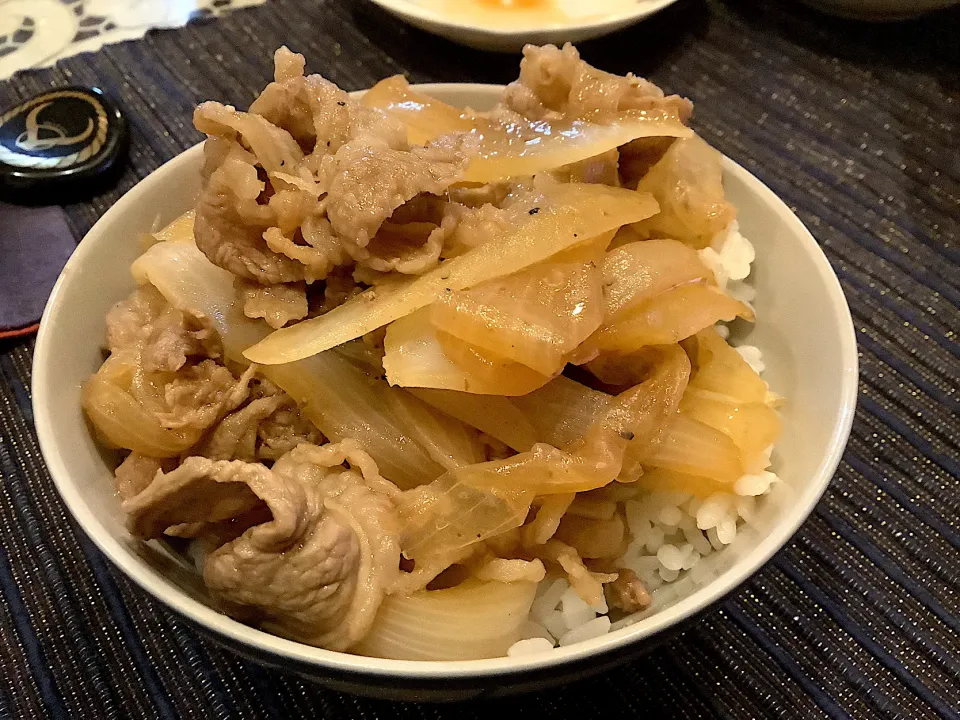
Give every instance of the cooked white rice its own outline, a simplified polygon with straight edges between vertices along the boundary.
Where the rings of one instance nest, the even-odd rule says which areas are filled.
[[[540,653],[597,637],[629,625],[656,610],[658,589],[695,572],[703,557],[723,550],[735,540],[739,528],[754,517],[758,497],[765,495],[779,479],[774,472],[765,469],[742,477],[733,485],[733,492],[718,492],[703,499],[684,493],[652,492],[626,503],[626,517],[632,541],[617,565],[634,571],[654,600],[650,609],[611,622],[606,605],[592,608],[580,598],[564,578],[547,578],[540,583],[522,639],[510,648],[508,656],[515,657]],[[755,257],[754,247],[739,231],[735,221],[710,247],[701,251],[701,257],[716,275],[719,286],[738,299],[749,302],[754,298],[754,288],[745,283]],[[765,370],[761,351],[754,346],[740,345],[735,349],[758,374]],[[716,328],[724,338],[728,337],[729,329],[721,324]],[[766,468],[770,465],[770,447],[766,454]]]

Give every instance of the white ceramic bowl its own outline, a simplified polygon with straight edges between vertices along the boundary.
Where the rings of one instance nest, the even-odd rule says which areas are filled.
[[[617,2],[611,10],[568,22],[541,21],[533,25],[522,25],[519,21],[509,27],[480,24],[453,9],[460,3],[465,3],[469,0],[448,0],[449,9],[438,10],[418,4],[417,0],[371,0],[376,4],[414,26],[466,46],[497,52],[517,52],[527,43],[540,45],[551,43],[561,46],[566,42],[578,42],[603,36],[632,25],[677,1],[675,0],[637,0],[629,3]]]
[[[840,459],[853,419],[857,387],[857,358],[853,324],[839,284],[821,249],[794,214],[764,185],[729,158],[724,161],[727,196],[738,208],[741,231],[756,244],[757,323],[748,340],[763,349],[769,384],[789,399],[783,410],[784,431],[775,458],[782,481],[761,504],[756,524],[739,534],[732,546],[703,560],[710,580],[700,587],[683,580],[659,597],[660,611],[630,627],[596,639],[536,657],[436,663],[373,659],[318,649],[276,637],[240,623],[212,609],[202,585],[189,564],[157,543],[142,543],[128,535],[114,490],[111,459],[95,442],[80,410],[80,385],[101,365],[105,312],[134,288],[128,267],[138,254],[139,236],[191,208],[198,191],[202,149],[197,145],[161,167],[119,200],[88,233],[66,265],[46,307],[36,345],[33,380],[35,422],[43,454],[58,489],[81,529],[137,585],[217,640],[260,662],[285,668],[340,689],[398,699],[447,699],[516,692],[599,671],[661,643],[674,629],[740,585],[789,540],[822,495]],[[453,104],[483,109],[495,104],[500,88],[481,85],[429,85],[421,90]]]
[[[880,21],[890,21],[907,19],[917,17],[925,13],[959,4],[960,0],[801,0],[806,4],[825,12],[847,18]]]

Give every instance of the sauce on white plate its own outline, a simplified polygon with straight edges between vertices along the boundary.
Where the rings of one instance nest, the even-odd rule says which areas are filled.
[[[638,4],[637,0],[415,0],[415,3],[442,16],[480,26],[507,28],[555,26],[563,26],[601,18]]]

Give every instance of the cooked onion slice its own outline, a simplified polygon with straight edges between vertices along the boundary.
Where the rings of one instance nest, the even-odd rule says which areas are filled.
[[[649,195],[600,185],[566,184],[552,187],[544,192],[542,209],[521,225],[457,257],[450,259],[423,275],[387,288],[372,288],[323,315],[277,331],[244,353],[249,361],[265,364],[291,362],[318,353],[365,334],[432,303],[444,292],[466,289],[492,279],[516,272],[594,237],[602,235],[623,225],[651,216],[658,209]]]
[[[744,467],[737,447],[733,440],[722,432],[681,413],[673,417],[664,430],[661,441],[652,454],[644,460],[643,464],[681,473],[706,477],[721,483],[732,483],[744,474]]]
[[[409,141],[411,145],[422,145],[442,135],[458,132],[471,132],[477,129],[477,120],[466,115],[463,111],[427,95],[413,90],[403,76],[397,75],[380,81],[365,93],[361,102],[367,107],[380,109],[398,118],[407,125]]]
[[[443,473],[449,466],[416,439],[423,431],[409,426],[410,416],[398,416],[395,407],[404,400],[391,397],[404,392],[368,375],[351,362],[332,351],[295,363],[260,368],[261,372],[285,391],[300,405],[304,414],[333,442],[349,438],[357,439],[377,463],[381,473],[404,490],[429,482]],[[439,435],[433,440],[438,446],[446,448],[446,454],[455,454],[464,463],[469,455],[460,455],[458,439],[462,428],[455,428],[453,440]]]
[[[528,451],[503,459],[459,468],[405,495],[405,532],[400,545],[406,556],[415,559],[441,556],[519,526],[524,522],[533,497],[583,492],[603,487],[620,475],[628,448],[633,457],[644,458],[656,449],[665,418],[673,416],[687,381],[690,367],[685,353],[678,347],[664,353],[664,359],[649,380],[611,399],[601,416],[592,423],[582,437],[562,449],[539,442]]]
[[[762,402],[744,403],[728,396],[696,389],[688,389],[681,401],[681,411],[692,418],[721,431],[731,438],[740,451],[743,464],[747,472],[766,469],[758,466],[766,448],[774,444],[780,434],[781,422],[777,412]]]
[[[534,429],[538,440],[559,447],[563,447],[583,437],[587,430],[605,412],[613,398],[606,393],[594,390],[576,381],[561,375],[534,392],[509,400],[519,410]],[[515,448],[521,450],[528,448]]]
[[[660,441],[663,428],[676,412],[689,376],[690,364],[679,345],[647,348],[644,369],[633,381],[631,389],[616,397],[620,401],[632,392],[636,395],[631,405],[622,404],[618,410],[627,429],[623,433],[629,438],[619,479],[626,482],[634,480],[642,472],[641,463],[656,447]],[[590,427],[610,411],[615,398],[565,377],[560,376],[544,387],[526,396],[511,399],[511,403],[522,411],[537,433],[539,440],[563,447],[585,436]],[[645,379],[638,383],[641,373]]]
[[[597,573],[590,571],[584,564],[576,549],[556,539],[551,539],[545,545],[535,548],[536,555],[544,560],[557,563],[566,574],[569,584],[587,604],[595,607],[600,607],[604,600],[603,584],[617,579],[617,574]]]
[[[144,251],[154,244],[161,242],[193,242],[193,232],[195,216],[195,211],[191,210],[180,216],[156,232],[148,233],[143,236],[141,246]]]
[[[557,257],[514,274],[486,282],[469,290],[442,294],[430,308],[430,320],[440,330],[499,357],[520,363],[546,376],[553,376],[563,368],[566,356],[599,327],[603,314],[602,274],[599,265],[604,247],[609,240],[607,235],[601,244],[594,244],[578,253],[579,257]]]
[[[110,357],[83,387],[81,398],[83,408],[103,440],[114,447],[129,449],[146,456],[162,458],[179,456],[200,439],[203,431],[189,428],[179,429],[164,427],[155,415],[143,406],[130,391],[136,369],[122,357]]]
[[[521,525],[526,517],[534,493],[526,488],[493,487],[473,484],[477,479],[485,480],[482,473],[490,464],[482,463],[449,472],[427,485],[408,492],[403,496],[400,506],[403,529],[401,548],[405,556],[418,562],[450,554]]]
[[[510,398],[503,396],[479,395],[455,391],[411,388],[409,392],[442,412],[484,432],[520,452],[530,449],[538,439],[538,434],[528,417],[515,406]]]
[[[392,595],[383,601],[370,632],[351,652],[367,656],[407,660],[467,660],[504,656],[508,648],[520,639],[523,625],[527,620],[535,596],[537,583],[524,581],[507,583],[491,581],[468,580],[456,587],[440,590],[423,590],[406,597]]]
[[[491,182],[512,177],[535,174],[573,164],[608,152],[640,137],[689,137],[692,133],[677,117],[668,114],[639,111],[624,111],[610,124],[599,124],[581,120],[537,121],[522,125],[513,122],[477,129],[481,139],[478,156],[471,161],[464,174],[464,181]]]
[[[484,453],[477,433],[452,417],[447,416],[407,392],[395,391],[387,394],[387,400],[393,413],[432,459],[448,470],[484,461]]]
[[[613,388],[631,386],[636,384],[649,374],[650,370],[657,362],[666,346],[650,345],[629,353],[611,352],[605,352],[584,364],[587,370],[601,382]]]
[[[588,345],[600,350],[630,352],[644,346],[673,344],[721,321],[730,321],[738,316],[752,321],[755,315],[749,306],[703,283],[693,283],[680,286],[662,293],[604,325],[587,341]]]
[[[661,205],[661,213],[634,226],[644,237],[661,237],[674,238],[699,249],[709,246],[715,236],[726,228],[735,219],[736,209],[725,200],[722,178],[721,154],[696,135],[673,142],[663,157],[640,179],[637,190],[652,193]]]
[[[722,338],[710,327],[696,333],[696,363],[697,369],[690,383],[692,388],[723,394],[744,402],[764,402],[767,396],[768,386],[740,355],[737,351]]]
[[[390,324],[387,329],[383,366],[390,384],[412,388],[434,388],[489,395],[522,395],[546,384],[551,378],[515,362],[506,362],[488,355],[436,330],[430,322],[428,310],[422,309]]]
[[[542,386],[551,380],[551,376],[540,373],[524,365],[503,359],[483,349],[472,346],[444,332],[437,330],[436,335],[445,353],[457,367],[464,371],[473,379],[471,386],[487,388],[484,394],[522,395]]]
[[[359,441],[375,460],[382,474],[404,489],[429,482],[440,475],[454,462],[469,463],[476,449],[467,450],[462,436],[469,431],[452,418],[437,417],[433,428],[443,428],[447,434],[436,434],[421,427],[424,418],[399,409],[405,407],[405,399],[392,397],[405,391],[390,386],[350,360],[334,352],[319,354],[296,363],[262,367],[258,370],[296,400],[305,415],[333,442],[352,437]],[[219,334],[227,357],[244,365],[243,350],[267,335],[269,329],[264,323],[246,318],[239,307],[230,273],[215,266],[191,243],[156,244],[135,262],[131,270],[139,283],[151,282],[174,307],[201,313],[208,317]],[[416,439],[428,431],[433,438],[433,447],[427,448]],[[421,407],[413,411],[433,412],[428,408]]]
[[[657,491],[687,493],[704,499],[716,492],[731,492],[733,487],[732,482],[728,480],[721,480],[700,475],[695,475],[654,467],[648,467],[637,481],[637,485],[648,491]]]
[[[542,498],[538,509],[535,518],[522,527],[522,538],[525,545],[530,546],[543,545],[555,535],[564,515],[576,497],[576,493],[567,493],[546,496]]]
[[[624,111],[609,115],[602,124],[579,120],[531,121],[516,115],[501,119],[464,112],[413,90],[402,77],[396,76],[380,82],[364,95],[363,104],[389,112],[407,124],[410,143],[421,144],[444,134],[460,132],[473,134],[478,140],[477,153],[466,170],[463,180],[484,183],[551,170],[603,154],[638,138],[651,137],[691,137],[692,133],[676,115],[663,111]]]
[[[612,318],[619,313],[629,310],[668,290],[686,283],[713,278],[713,274],[703,263],[695,250],[675,240],[667,239],[653,239],[645,241],[631,242],[608,252],[605,257],[603,267],[603,287],[606,317]]]

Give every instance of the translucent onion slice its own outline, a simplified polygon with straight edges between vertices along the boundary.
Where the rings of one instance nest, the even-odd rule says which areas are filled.
[[[392,385],[411,387],[447,388],[466,391],[469,381],[467,374],[447,357],[425,310],[421,310],[395,321],[388,325],[384,341],[383,365],[387,380]]]
[[[578,400],[585,409],[584,414],[598,412],[593,421],[581,431],[572,425],[564,428],[542,424],[540,430],[557,444],[538,443],[528,452],[456,471],[462,481],[478,487],[528,488],[538,495],[584,492],[602,487],[620,475],[624,458],[644,458],[655,453],[668,420],[674,417],[689,376],[690,366],[685,354],[678,346],[664,351],[662,359],[648,380],[603,403],[602,393],[582,393],[586,398]],[[557,395],[574,388],[567,384]],[[574,439],[562,444],[563,435]],[[537,407],[534,402],[525,407]],[[530,421],[535,422],[532,412]]]
[[[428,452],[429,456],[447,470],[484,461],[484,453],[477,434],[461,422],[438,412],[421,400],[404,391],[389,392],[387,398],[392,411],[403,423],[417,442]]]
[[[640,137],[689,137],[692,133],[677,117],[668,114],[640,111],[625,111],[608,125],[568,119],[554,122],[538,121],[523,125],[512,123],[478,129],[481,140],[478,156],[471,161],[464,174],[465,181],[486,183],[523,175],[531,175],[555,169],[601,155]]]
[[[473,381],[472,386],[477,380],[482,387],[488,388],[484,394],[522,395],[542,386],[551,380],[551,376],[542,374],[524,365],[503,359],[483,349],[472,346],[444,332],[437,330],[436,335],[445,353],[455,365],[465,371]]]
[[[197,442],[200,438],[202,431],[167,428],[132,395],[130,391],[134,368],[126,364],[122,357],[111,357],[103,364],[98,372],[84,385],[81,396],[82,407],[101,437],[112,447],[128,449],[146,456],[163,458],[179,456]]]
[[[691,387],[701,390],[714,392],[729,396],[743,402],[764,402],[767,396],[768,386],[740,355],[710,326],[697,333],[696,342],[697,369],[690,383]]]
[[[361,102],[365,106],[382,110],[398,118],[407,125],[408,139],[412,145],[422,145],[442,135],[458,132],[471,132],[477,129],[477,120],[466,115],[461,110],[433,98],[425,94],[414,91],[403,76],[397,75],[380,81],[365,93]]]
[[[523,365],[512,362],[503,362],[479,351],[450,336],[445,337],[430,324],[428,309],[421,310],[395,321],[388,326],[384,344],[386,352],[382,361],[387,379],[392,385],[410,388],[433,388],[489,395],[522,395],[546,384],[551,379]]]
[[[650,380],[612,399],[605,411],[589,428],[582,438],[562,449],[538,442],[528,451],[503,459],[459,468],[404,496],[402,510],[405,530],[400,547],[406,556],[414,559],[439,557],[520,526],[525,520],[533,497],[584,492],[603,487],[619,476],[629,443],[634,445],[637,457],[645,457],[657,445],[664,418],[674,413],[686,383],[690,367],[685,353],[678,346],[675,352],[665,354],[664,361]]]
[[[520,452],[528,450],[538,441],[538,432],[530,421],[527,415],[516,407],[511,399],[503,396],[481,395],[445,390],[411,388],[409,392],[442,412],[484,432]]]
[[[534,392],[509,400],[519,410],[534,429],[537,440],[559,447],[564,447],[583,437],[592,424],[606,411],[613,397],[605,393],[594,390],[576,381],[561,375]]]
[[[496,557],[488,560],[474,570],[473,576],[481,580],[489,581],[512,582],[527,581],[537,583],[543,580],[546,575],[543,563],[537,558],[531,561],[520,559],[504,559]]]
[[[568,452],[543,443],[538,443],[529,451],[501,460],[497,460],[461,469],[458,473],[461,482],[478,487],[492,488],[498,491],[527,490],[536,495],[545,495],[584,492],[604,486],[614,479],[618,473],[623,449],[605,444],[601,445],[596,449],[590,447],[588,452],[580,451]]]
[[[634,388],[632,392],[642,391],[635,406],[631,407],[630,428],[631,439],[627,446],[618,480],[622,482],[633,482],[643,471],[643,465],[651,455],[656,454],[664,442],[667,430],[676,415],[680,400],[689,380],[691,367],[688,357],[679,345],[656,348],[661,359],[653,364],[650,378]]]
[[[404,400],[392,397],[403,392],[365,373],[350,361],[331,351],[296,363],[259,368],[261,372],[285,391],[300,405],[304,414],[332,441],[337,442],[350,437],[359,441],[376,462],[381,473],[402,489],[412,488],[429,482],[442,474],[447,468],[431,450],[422,446],[417,439],[422,433],[421,428],[413,428],[405,422],[409,417],[399,417],[394,408]],[[434,441],[448,453],[457,452],[457,440],[439,436]]]
[[[534,519],[522,528],[522,536],[524,544],[528,546],[543,545],[555,535],[564,515],[577,496],[574,492],[547,496],[542,499]]]
[[[534,495],[566,494],[602,487],[614,479],[619,471],[619,460],[607,446],[600,449],[607,454],[574,454],[538,443],[529,451],[504,459],[467,466],[447,473],[428,485],[414,490],[404,496],[400,506],[404,529],[401,539],[401,548],[405,556],[417,561],[445,555],[521,526],[526,518]]]
[[[730,437],[740,450],[743,463],[747,471],[758,471],[766,468],[756,466],[766,449],[775,443],[781,432],[781,422],[778,412],[761,402],[743,403],[724,395],[695,389],[688,389],[681,401],[680,407],[682,412],[692,418],[721,431]]]
[[[703,283],[690,283],[664,292],[601,327],[586,343],[600,350],[630,352],[644,346],[673,344],[721,321],[730,321],[739,316],[753,322],[754,313],[747,305]]]
[[[362,340],[355,340],[337,347],[337,351],[341,356],[347,358],[366,371],[372,372],[376,375],[383,375],[384,371],[382,365],[383,351],[382,347],[375,347],[366,343]]]
[[[634,380],[645,379],[640,383],[634,382],[632,388],[616,397],[621,401],[633,393],[631,404],[621,404],[619,411],[625,434],[629,437],[618,478],[624,482],[631,482],[642,473],[642,461],[654,451],[661,439],[663,428],[676,412],[689,377],[690,365],[685,353],[678,345],[648,348],[643,373],[638,373]],[[539,390],[526,396],[512,399],[511,403],[520,409],[535,428],[539,440],[563,447],[585,436],[591,426],[610,411],[615,398],[565,377],[561,376]]]
[[[615,387],[632,386],[642,381],[649,373],[660,357],[665,346],[650,345],[630,353],[607,352],[602,353],[596,358],[585,363],[587,370],[604,384]]]
[[[568,184],[552,187],[544,193],[541,210],[521,225],[457,257],[449,259],[428,273],[388,288],[372,288],[325,314],[277,331],[244,353],[250,361],[267,364],[295,361],[326,350],[367,333],[430,304],[445,292],[465,289],[521,270],[582,242],[653,214],[658,208],[649,195],[600,185]]]
[[[735,218],[735,208],[725,200],[722,178],[721,154],[696,135],[673,142],[662,158],[640,180],[636,190],[652,193],[661,206],[661,213],[634,226],[643,236],[674,238],[699,249],[709,246],[714,236],[725,229]]]
[[[165,242],[153,246],[139,257],[131,266],[131,273],[138,284],[152,284],[175,308],[202,313],[208,317],[220,335],[228,356],[242,358],[243,347],[269,333],[269,328],[263,323],[248,319],[243,315],[234,290],[234,275],[212,264],[192,242],[172,243]]]
[[[492,487],[470,484],[479,477],[481,481],[485,479],[476,469],[489,465],[482,463],[461,468],[447,473],[425,486],[412,490],[401,498],[400,507],[403,530],[400,547],[406,557],[414,560],[430,562],[433,557],[445,556],[521,525],[526,517],[535,493],[525,488]]]
[[[430,482],[447,468],[414,438],[420,431],[408,427],[409,416],[399,418],[390,395],[402,392],[377,379],[373,371],[366,372],[348,358],[331,351],[296,363],[264,367],[258,370],[295,399],[306,416],[333,442],[351,437],[359,441],[374,459],[383,475],[404,489]],[[227,357],[235,362],[247,364],[242,351],[268,334],[269,329],[264,323],[245,318],[237,302],[231,274],[214,265],[191,243],[162,243],[152,247],[133,264],[132,271],[137,282],[153,284],[174,307],[202,313],[208,317],[219,334]],[[450,426],[453,437],[436,440],[449,448],[457,447],[459,435],[467,430]],[[439,424],[456,422],[437,419]]]
[[[669,239],[653,239],[645,241],[632,242],[607,252],[603,266],[603,287],[606,317],[611,319],[618,314],[633,308],[665,291],[685,283],[713,278],[713,274],[703,263],[695,250],[678,241]]]
[[[648,467],[637,481],[637,485],[645,490],[654,491],[688,493],[703,499],[717,492],[732,492],[732,481],[728,481],[653,467]]]
[[[681,413],[673,417],[665,428],[659,444],[650,456],[645,458],[643,464],[676,472],[706,477],[722,483],[732,483],[745,473],[739,450],[733,440],[722,432]]]
[[[466,170],[464,181],[484,183],[551,170],[603,154],[638,138],[651,137],[691,137],[692,133],[677,116],[664,111],[625,111],[609,116],[609,121],[602,124],[580,120],[530,121],[518,116],[510,116],[501,120],[464,112],[413,90],[402,77],[396,76],[380,82],[365,95],[363,102],[369,107],[376,107],[396,116],[407,124],[410,143],[421,144],[444,134],[459,132],[470,133],[478,139],[477,153]]]
[[[468,660],[504,656],[511,645],[519,640],[535,596],[537,583],[524,581],[508,583],[469,580],[450,589],[417,592],[407,597],[389,596],[383,601],[371,630],[359,644],[351,648],[351,652],[367,656],[407,660]]]
[[[161,242],[193,242],[193,231],[195,215],[195,211],[188,211],[171,222],[158,231],[151,233],[145,235],[142,247],[145,250],[154,244]]]
[[[553,376],[563,368],[566,356],[599,327],[603,316],[602,272],[598,266],[603,249],[598,245],[585,259],[553,259],[509,276],[489,281],[469,290],[442,294],[430,308],[430,318],[435,327],[469,344],[531,368],[543,375]]]

